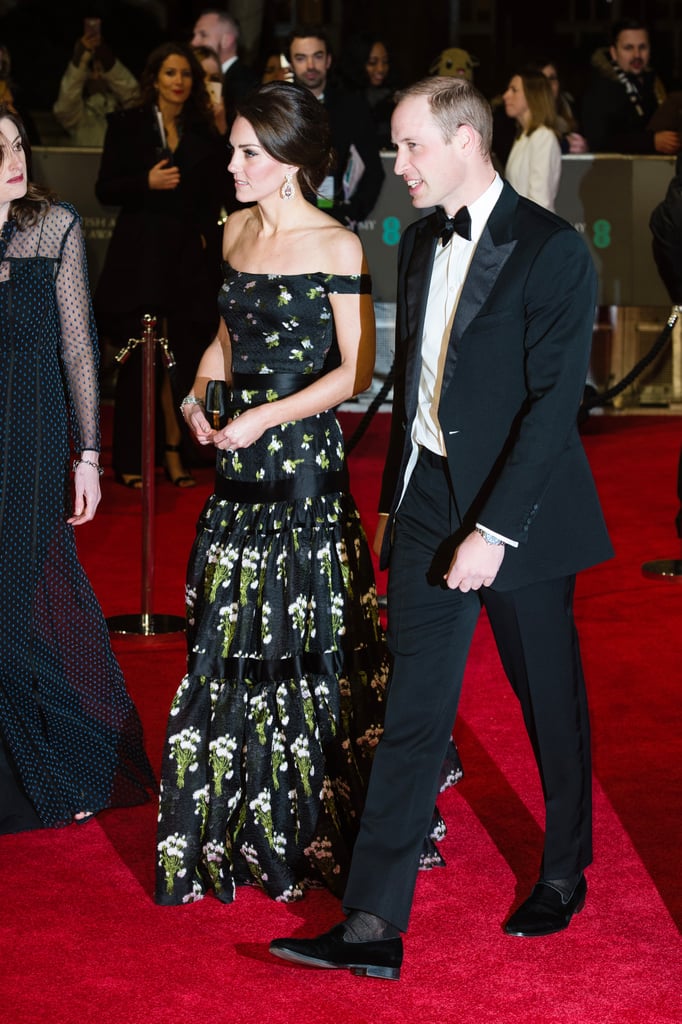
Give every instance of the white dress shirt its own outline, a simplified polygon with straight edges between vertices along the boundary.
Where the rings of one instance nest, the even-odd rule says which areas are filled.
[[[437,415],[440,398],[444,366],[457,305],[473,254],[492,210],[504,186],[497,173],[492,183],[480,197],[468,207],[471,220],[471,240],[467,240],[455,233],[445,247],[438,241],[430,280],[421,350],[422,358],[417,411],[412,431],[413,457],[416,462],[416,447],[421,445],[442,456],[446,454],[445,444]]]
[[[417,409],[412,431],[412,450],[405,476],[403,496],[418,457],[419,448],[424,447],[441,456],[446,457],[446,448],[438,416],[444,368],[456,309],[475,249],[503,189],[503,182],[496,173],[493,181],[481,196],[468,206],[471,223],[471,240],[466,240],[455,232],[447,244],[437,243],[428,292],[421,350],[422,358]],[[488,531],[508,543],[516,543],[492,531]]]

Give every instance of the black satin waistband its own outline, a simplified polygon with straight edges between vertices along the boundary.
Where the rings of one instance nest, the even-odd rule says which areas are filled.
[[[229,679],[237,682],[255,684],[302,678],[311,675],[338,675],[342,673],[366,674],[368,678],[380,671],[386,654],[384,645],[374,644],[358,649],[353,649],[349,640],[340,650],[329,652],[308,651],[277,660],[229,657],[216,660],[213,655],[208,657],[206,653],[192,652],[188,658],[188,674],[211,678]]]
[[[233,373],[231,387],[234,392],[240,389],[266,390],[271,388],[276,391],[280,398],[296,393],[322,377],[322,372],[307,374],[291,372],[277,372],[273,373]]]
[[[433,467],[442,468],[447,465],[447,461],[446,457],[439,455],[428,448],[424,446],[420,445],[418,454],[420,459]]]
[[[240,682],[260,683],[285,679],[300,679],[310,674],[335,675],[339,673],[344,663],[343,653],[338,651],[326,653],[306,652],[300,655],[278,661],[244,658],[229,658],[221,659],[219,666],[203,664],[205,656],[196,653],[188,657],[188,672],[193,675],[210,676],[216,671],[219,678],[231,679]]]
[[[345,492],[349,490],[347,467],[342,470],[320,474],[309,471],[299,471],[289,479],[269,481],[242,481],[228,479],[217,473],[215,483],[215,494],[219,499],[252,504],[297,500],[309,497],[313,498],[336,492]]]

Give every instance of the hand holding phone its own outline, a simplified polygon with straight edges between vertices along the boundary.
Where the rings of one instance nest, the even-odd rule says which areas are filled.
[[[96,48],[99,44],[101,40],[101,19],[96,17],[85,17],[83,25],[83,42],[90,48]]]
[[[216,105],[222,103],[222,83],[218,81],[208,80],[206,85],[212,104]]]

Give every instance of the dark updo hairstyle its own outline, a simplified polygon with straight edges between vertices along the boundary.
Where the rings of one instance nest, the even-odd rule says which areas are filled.
[[[26,159],[27,177],[27,189],[24,196],[11,202],[9,213],[9,218],[14,220],[20,230],[32,226],[46,213],[50,205],[56,201],[57,197],[51,190],[32,182],[32,156],[30,143],[22,120],[17,113],[12,110],[5,104],[0,104],[0,120],[9,119],[15,126],[19,134]],[[0,168],[4,162],[5,152],[5,142],[0,147]]]
[[[155,48],[149,55],[140,78],[140,105],[146,105],[156,102],[156,82],[162,66],[168,57],[176,55],[185,58],[189,64],[192,76],[192,86],[190,94],[182,109],[181,120],[186,123],[200,123],[214,129],[213,114],[208,93],[205,86],[204,71],[191,47],[173,42],[166,42]]]
[[[248,121],[266,152],[278,162],[297,166],[300,185],[303,192],[316,193],[332,165],[332,153],[328,115],[323,104],[309,90],[294,83],[274,81],[262,85],[239,102],[237,106],[237,115]]]

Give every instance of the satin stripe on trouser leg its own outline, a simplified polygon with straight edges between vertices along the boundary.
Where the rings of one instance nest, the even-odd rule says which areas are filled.
[[[443,580],[455,546],[452,536],[459,526],[443,460],[420,456],[402,503],[396,524],[388,587],[388,640],[394,662],[389,689],[384,735],[376,751],[365,809],[344,897],[344,906],[374,913],[404,931],[408,924],[423,838],[427,832],[437,794],[439,772],[454,722],[466,658],[480,609],[479,596],[448,590]]]

